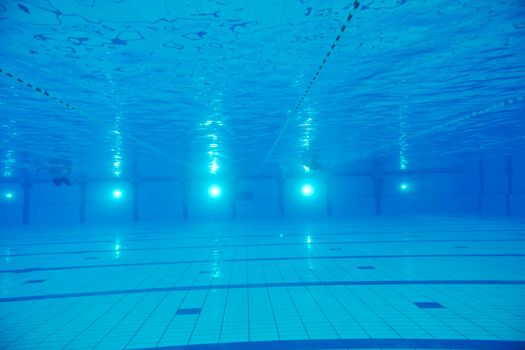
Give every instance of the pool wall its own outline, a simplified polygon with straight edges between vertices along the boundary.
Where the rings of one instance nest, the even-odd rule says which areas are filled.
[[[138,197],[134,199],[134,188],[130,182],[120,182],[90,181],[85,188],[85,208],[82,210],[82,186],[75,184],[70,187],[56,187],[49,181],[31,182],[28,190],[29,200],[24,211],[24,184],[5,181],[0,184],[1,197],[0,208],[0,226],[15,226],[24,223],[34,225],[63,224],[76,224],[82,220],[88,224],[126,224],[134,221],[153,222],[208,221],[237,219],[246,220],[281,217],[288,218],[314,218],[364,216],[371,216],[376,214],[373,184],[369,175],[351,171],[335,175],[328,179],[324,176],[305,176],[285,177],[282,183],[282,202],[279,201],[279,182],[276,176],[240,178],[234,184],[226,179],[217,182],[223,189],[223,196],[210,199],[207,190],[212,182],[205,178],[191,180],[186,184],[187,194],[181,182],[167,179],[145,179],[137,184]],[[525,217],[525,156],[515,156],[510,159],[506,157],[486,159],[481,163],[476,160],[459,166],[428,169],[423,172],[407,170],[405,174],[385,174],[381,202],[381,214],[388,216],[396,215],[427,214],[467,216],[473,215]],[[313,197],[303,197],[300,192],[301,185],[308,182],[316,188]],[[122,198],[114,199],[112,193],[117,188],[122,191]],[[399,188],[404,182],[407,186],[406,191]],[[13,198],[6,198],[5,193],[13,193]],[[232,191],[243,195],[232,196]],[[480,165],[484,171],[480,177]],[[187,204],[184,210],[184,197]]]

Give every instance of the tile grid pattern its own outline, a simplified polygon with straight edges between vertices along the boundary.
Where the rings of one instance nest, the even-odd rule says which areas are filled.
[[[524,257],[515,254],[525,249],[525,240],[515,240],[525,228],[520,223],[448,219],[419,224],[394,222],[282,223],[262,224],[262,228],[240,223],[225,226],[189,226],[182,228],[138,227],[112,232],[110,228],[99,228],[90,235],[86,228],[75,231],[7,232],[3,235],[0,271],[1,298],[43,296],[33,300],[0,302],[0,349],[125,349],[188,346],[198,349],[221,343],[231,349],[250,343],[256,348],[304,347],[321,348],[355,348],[365,340],[367,348],[398,348],[405,343],[414,349],[420,344],[435,347],[438,340],[449,347],[520,346],[525,339],[525,290]],[[467,242],[459,255],[456,248],[458,239]],[[98,292],[90,296],[67,297],[73,293]],[[110,294],[115,290],[141,290],[135,293]],[[101,229],[115,241],[98,237]],[[88,252],[77,254],[54,254],[62,251]],[[84,255],[92,256],[97,250],[97,260],[86,260]],[[359,284],[340,285],[338,281],[355,281]],[[489,284],[468,283],[476,280],[493,281]],[[423,281],[451,281],[434,285]],[[474,343],[480,341],[497,341],[506,343]],[[497,281],[514,281],[518,284],[503,284]],[[65,266],[77,266],[72,269],[59,269]],[[47,295],[62,295],[51,300]]]

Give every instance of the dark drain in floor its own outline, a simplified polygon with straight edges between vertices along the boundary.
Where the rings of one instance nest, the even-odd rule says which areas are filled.
[[[200,314],[202,309],[203,308],[181,308],[177,310],[176,314],[179,315],[191,315]]]
[[[444,306],[437,302],[413,302],[413,304],[420,308],[424,309],[433,308],[444,308]]]
[[[42,283],[46,281],[47,280],[41,279],[37,279],[35,280],[29,280],[24,282],[24,284],[33,284]]]

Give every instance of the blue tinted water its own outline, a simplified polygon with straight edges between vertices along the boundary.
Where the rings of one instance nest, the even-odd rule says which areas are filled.
[[[277,1],[5,0],[0,3],[0,348],[134,349],[162,347],[174,349],[327,349],[370,348],[516,349],[525,347],[523,248],[525,205],[525,4],[520,0],[485,1],[403,0],[336,1],[303,0]]]

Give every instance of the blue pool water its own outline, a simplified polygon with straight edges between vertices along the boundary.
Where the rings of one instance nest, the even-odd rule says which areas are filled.
[[[525,349],[525,5],[524,1],[420,0],[145,1],[141,0],[2,0],[0,12],[0,349]]]

